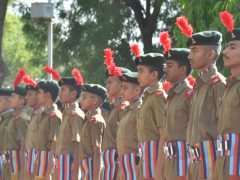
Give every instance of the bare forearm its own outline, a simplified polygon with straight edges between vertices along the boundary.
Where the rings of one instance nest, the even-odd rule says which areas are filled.
[[[100,156],[101,152],[100,147],[94,147],[94,151],[93,162],[93,180],[99,180],[100,178]]]

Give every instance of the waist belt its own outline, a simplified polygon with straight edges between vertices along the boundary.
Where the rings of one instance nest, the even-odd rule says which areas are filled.
[[[187,154],[187,145],[186,141],[174,141],[172,142],[165,142],[164,149],[165,158],[168,159],[176,159],[177,163],[177,167],[176,172],[177,172],[177,176],[186,176],[188,166],[190,161],[189,162],[189,157]]]
[[[233,133],[229,133],[227,134],[219,135],[217,139],[217,148],[218,156],[228,156],[229,164],[229,175],[232,176],[240,176],[240,139],[239,134]]]
[[[203,179],[212,179],[213,175],[213,171],[215,166],[216,156],[216,140],[212,139],[214,140],[208,140],[200,142],[200,143],[193,146],[189,146],[188,148],[188,152],[190,159],[192,163],[195,163],[200,161],[202,168],[202,175]]]

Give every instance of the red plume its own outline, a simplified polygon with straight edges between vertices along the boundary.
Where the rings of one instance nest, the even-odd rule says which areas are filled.
[[[78,83],[76,84],[82,86],[84,83],[83,77],[80,71],[76,69],[73,69],[72,72],[72,76],[73,74],[75,81]]]
[[[23,78],[26,74],[25,70],[23,69],[25,68],[20,68],[16,77],[14,81],[13,86],[15,88],[21,83]]]
[[[132,44],[130,49],[133,54],[137,57],[140,57],[141,55],[141,51],[139,45],[137,43],[133,43],[135,44]]]
[[[168,81],[164,81],[163,84],[163,88],[166,93],[169,89],[170,89],[171,85]]]
[[[49,74],[52,74],[53,78],[58,81],[61,79],[59,72],[55,69],[54,69],[49,66],[45,66],[44,69],[45,72]]]
[[[122,76],[122,72],[121,69],[116,66],[114,62],[113,63],[107,66],[107,69],[109,74],[117,77]]]
[[[165,32],[161,32],[160,35],[160,42],[162,43],[164,50],[164,54],[167,54],[168,52],[171,48],[172,39],[169,37],[169,35],[168,31],[163,31]]]
[[[111,65],[109,64],[113,63],[114,59],[113,56],[113,52],[110,48],[106,48],[105,50],[104,48],[104,57],[105,59],[104,64],[107,65]]]
[[[29,77],[27,74],[23,76],[23,79],[22,79],[25,84],[28,85],[35,87],[36,87],[37,83],[38,82],[34,81],[31,77],[30,79],[30,75]]]
[[[184,16],[180,16],[182,17],[178,17],[175,24],[179,27],[183,34],[184,34],[188,37],[191,38],[192,36],[193,30],[192,25],[188,23],[188,19]]]
[[[234,19],[232,14],[227,11],[224,11],[219,13],[222,24],[226,27],[229,32],[232,32],[234,28]]]
[[[190,74],[187,78],[187,79],[189,83],[189,86],[190,84],[193,88],[194,86],[196,81],[194,77],[191,75]]]

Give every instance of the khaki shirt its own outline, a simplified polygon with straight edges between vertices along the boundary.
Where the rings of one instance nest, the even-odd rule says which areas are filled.
[[[218,125],[218,115],[220,103],[220,99],[224,93],[225,85],[225,78],[217,71],[216,67],[212,67],[210,70],[197,78],[195,87],[194,88],[191,102],[191,106],[189,124],[187,130],[187,140],[190,145],[194,145],[203,141],[212,139],[217,137],[218,133],[217,129]]]
[[[20,109],[18,110],[14,110],[12,118],[9,121],[6,127],[5,127],[4,146],[4,150],[19,150],[20,148],[20,141],[25,140],[26,136],[27,128],[27,124],[30,118],[30,116],[26,113],[26,109]]]
[[[222,103],[220,107],[219,120],[219,124],[218,129],[220,134],[229,133],[235,133],[240,134],[239,118],[240,116],[240,75],[239,75],[234,78],[228,78],[227,83],[227,87],[224,94],[222,99]]]
[[[188,124],[189,118],[190,98],[190,94],[192,90],[189,84],[185,81],[181,82],[183,83],[178,84],[175,88],[171,88],[168,93],[167,104],[166,103],[165,114],[166,124],[164,130],[164,141],[169,141],[186,140],[186,132]]]
[[[11,109],[6,111],[5,111],[0,114],[0,152],[4,151],[3,150],[4,144],[4,142],[5,128],[9,121],[12,117],[13,110]]]
[[[51,142],[53,141],[57,141],[57,136],[59,131],[59,127],[61,123],[62,114],[61,113],[58,109],[56,104],[55,104],[52,106],[47,108],[38,116],[36,121],[35,126],[33,126],[31,130],[34,135],[33,144],[33,148],[34,148],[38,151],[50,150],[51,148]]]
[[[138,148],[137,129],[137,116],[141,102],[140,100],[137,100],[135,103],[131,104],[124,109],[125,114],[120,121],[118,126],[117,135],[117,142],[118,154],[121,156],[125,154],[133,153],[134,152],[138,152]]]
[[[138,120],[137,121],[137,130],[138,140],[140,143],[145,142],[151,140],[160,140],[160,135],[159,128],[163,128],[164,126],[164,108],[166,103],[166,99],[167,95],[166,94],[162,88],[162,85],[163,84],[159,83],[151,87],[147,87],[145,90],[143,97],[143,102],[141,107],[140,107]]]
[[[81,149],[80,154],[80,160],[82,160],[88,157],[92,157],[94,154],[94,152],[93,147],[96,146],[101,148],[102,141],[105,128],[106,127],[105,122],[102,115],[101,116],[101,112],[100,108],[99,108],[92,112],[89,112],[86,114],[85,121],[82,128],[81,135],[82,138],[80,144]]]
[[[105,130],[103,138],[102,149],[105,150],[111,148],[115,148],[117,147],[116,138],[118,126],[118,124],[121,118],[124,114],[124,112],[122,111],[124,104],[124,103],[121,98],[115,102],[111,104],[111,106],[109,114],[107,119],[105,119],[106,126],[106,130]]]
[[[31,148],[33,148],[33,142],[36,136],[35,131],[36,130],[34,130],[36,126],[38,117],[40,116],[44,109],[45,108],[40,107],[39,108],[32,110],[31,118],[29,122],[27,131],[26,140],[26,149],[29,150]]]
[[[57,137],[56,155],[65,154],[72,154],[73,148],[73,142],[80,142],[80,132],[84,121],[84,117],[85,117],[84,113],[79,107],[78,103],[76,102],[75,102],[65,109],[63,113],[62,122],[60,126],[58,138]]]

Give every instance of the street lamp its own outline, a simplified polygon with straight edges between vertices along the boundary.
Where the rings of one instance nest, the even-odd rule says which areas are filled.
[[[54,4],[50,2],[52,1],[50,0],[48,0],[48,3],[32,3],[31,6],[31,17],[34,21],[39,22],[44,22],[48,23],[48,64],[51,68],[52,67],[53,61],[53,23],[52,23]],[[51,80],[52,78],[51,74],[48,74],[48,80]]]

